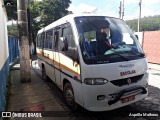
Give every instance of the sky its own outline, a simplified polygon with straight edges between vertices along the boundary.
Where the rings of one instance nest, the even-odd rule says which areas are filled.
[[[69,8],[67,9],[69,10],[76,14],[81,14],[83,12],[89,12],[93,11],[97,9],[98,10],[98,14],[103,14],[107,16],[118,17],[119,17],[119,11],[120,1],[123,1],[121,0],[71,0],[72,3],[71,3]],[[141,17],[147,16],[160,15],[160,0],[142,0],[142,8]],[[138,18],[139,14],[139,1],[141,0],[124,0],[124,20],[127,20],[134,19]],[[10,24],[11,24],[11,22],[7,23]],[[40,1],[42,0],[38,0]]]
[[[72,3],[68,9],[69,10],[76,14],[81,14],[83,12],[89,12],[93,11],[97,9],[97,13],[99,14],[103,14],[108,16],[119,17],[119,11],[120,1],[123,1],[121,0],[71,0]],[[142,8],[141,17],[147,16],[160,15],[160,0],[142,0]],[[138,18],[139,14],[139,4],[140,0],[124,0],[124,20],[126,20]]]

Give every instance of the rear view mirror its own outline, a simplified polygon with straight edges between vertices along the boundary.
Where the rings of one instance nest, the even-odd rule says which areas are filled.
[[[135,35],[137,39],[138,40],[139,40],[138,35]]]

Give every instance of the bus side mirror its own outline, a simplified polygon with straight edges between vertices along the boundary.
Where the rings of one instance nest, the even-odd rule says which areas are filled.
[[[68,49],[68,43],[66,38],[64,37],[60,37],[60,50],[63,51],[67,51]]]
[[[138,35],[135,35],[137,39],[138,40],[139,40]]]

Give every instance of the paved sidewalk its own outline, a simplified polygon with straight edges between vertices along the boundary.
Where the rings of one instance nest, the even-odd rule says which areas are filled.
[[[48,86],[48,85],[44,83],[44,82],[41,78],[36,72],[38,72],[37,70],[35,73],[35,69],[32,68],[31,71],[31,82],[29,83],[21,83],[20,80],[20,73],[19,66],[17,63],[13,68],[11,72],[11,73],[12,93],[9,107],[9,111],[57,111],[55,112],[60,111],[59,114],[64,112],[67,111],[69,111],[65,113],[69,113],[70,111],[69,109],[63,106],[53,94],[51,90]],[[65,120],[70,119],[69,116],[63,117],[63,114],[62,117],[54,117],[54,119],[55,120],[60,120],[58,119]],[[30,118],[30,119],[44,120],[42,119],[48,120],[53,119],[53,118],[45,117],[41,117],[43,118]],[[10,119],[15,120],[23,119],[25,118],[12,118]],[[29,119],[28,117],[27,119]]]

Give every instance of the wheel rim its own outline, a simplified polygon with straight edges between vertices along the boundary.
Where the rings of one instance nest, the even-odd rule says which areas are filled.
[[[74,96],[72,91],[69,87],[66,91],[66,99],[69,105],[74,105]]]

